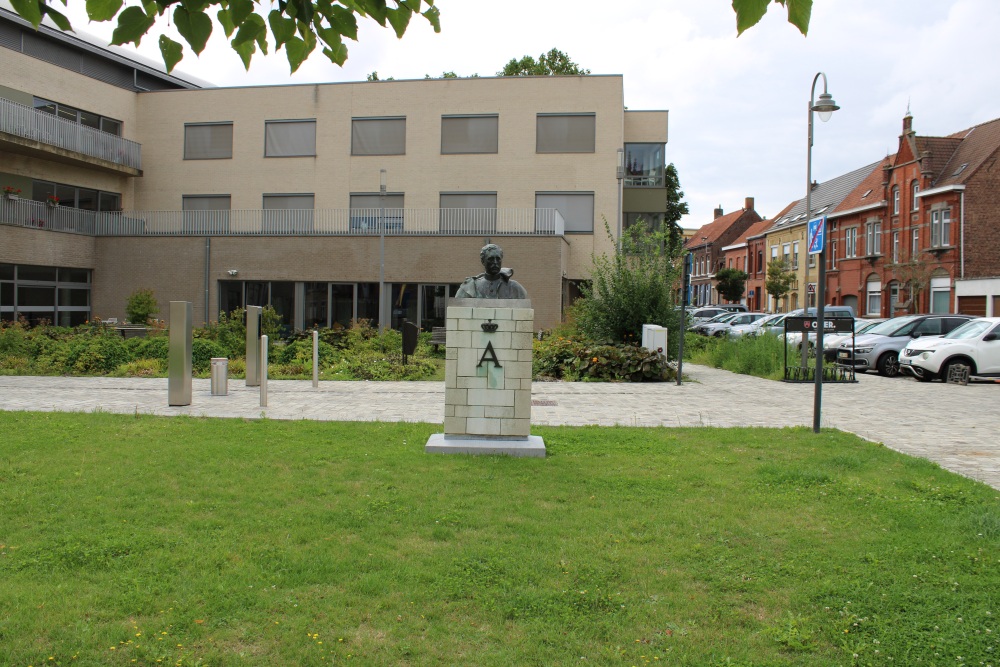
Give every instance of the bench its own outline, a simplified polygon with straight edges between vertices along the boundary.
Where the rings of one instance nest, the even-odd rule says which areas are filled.
[[[439,345],[446,345],[446,337],[447,331],[446,327],[432,327],[431,339],[430,342],[433,346],[436,353]]]

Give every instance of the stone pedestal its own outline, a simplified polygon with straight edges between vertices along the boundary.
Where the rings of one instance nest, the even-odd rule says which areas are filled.
[[[446,367],[444,433],[432,435],[424,450],[428,452],[506,454],[514,456],[545,456],[544,444],[540,437],[530,435],[533,316],[530,300],[490,299],[450,299],[447,311]]]

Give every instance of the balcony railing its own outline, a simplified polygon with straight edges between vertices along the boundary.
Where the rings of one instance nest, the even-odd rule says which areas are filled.
[[[550,208],[504,209],[388,209],[248,210],[97,212],[58,206],[22,199],[3,199],[0,203],[0,224],[100,236],[378,236],[383,233],[388,236],[501,236],[505,235],[564,236],[565,221],[558,210]]]
[[[108,161],[112,163],[136,169],[141,169],[141,145],[135,142],[45,113],[12,101],[0,99],[0,131],[10,134]]]

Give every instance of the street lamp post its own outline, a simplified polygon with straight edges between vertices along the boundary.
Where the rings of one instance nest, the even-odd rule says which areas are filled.
[[[622,245],[623,221],[622,204],[622,194],[624,175],[624,149],[620,147],[617,151],[617,168],[616,175],[618,183],[617,196],[618,196],[617,217],[617,247],[620,252]]]
[[[387,187],[387,174],[386,169],[380,169],[380,187],[379,194],[380,207],[379,226],[380,248],[379,293],[379,329],[380,333],[385,331],[386,326],[386,305],[388,301],[385,295],[385,234],[384,219],[385,199]]]
[[[816,364],[814,380],[814,409],[813,432],[820,433],[823,374],[823,342],[825,327],[825,307],[826,241],[824,228],[823,233],[823,242],[818,259],[818,273],[816,294],[817,316]],[[839,107],[828,92],[826,75],[822,72],[818,72],[813,79],[808,110],[807,175],[806,214],[807,227],[811,216],[811,197],[812,181],[811,168],[813,137],[813,112],[818,113],[821,121],[826,122]],[[816,85],[821,76],[823,80],[823,91],[818,101],[814,101]],[[803,332],[802,349],[808,348],[808,334]],[[808,314],[808,298],[806,302]]]

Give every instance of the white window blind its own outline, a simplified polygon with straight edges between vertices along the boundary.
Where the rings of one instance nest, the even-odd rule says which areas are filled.
[[[213,123],[209,124],[185,124],[184,155],[184,160],[221,159],[231,159],[233,144],[233,123]]]
[[[441,137],[441,154],[498,153],[498,116],[442,116]]]
[[[595,138],[596,118],[595,114],[572,114],[560,115],[539,114],[536,118],[536,153],[595,153]]]
[[[352,122],[352,155],[405,155],[406,125],[406,118],[354,118]]]
[[[280,121],[266,121],[265,126],[265,157],[283,157],[316,156],[316,120],[312,120]]]

